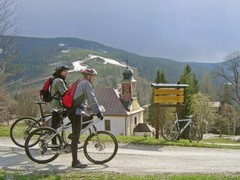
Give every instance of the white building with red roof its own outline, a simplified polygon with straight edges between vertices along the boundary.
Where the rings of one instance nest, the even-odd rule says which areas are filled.
[[[98,125],[100,129],[106,130],[110,132],[115,135],[128,135],[126,136],[134,135],[134,129],[136,125],[143,122],[143,115],[144,109],[139,105],[137,97],[136,88],[136,81],[133,77],[133,72],[128,66],[123,73],[123,78],[120,84],[121,86],[120,91],[112,88],[103,88],[95,89],[95,93],[98,100],[99,104],[104,106],[106,110],[104,114],[104,121]]]

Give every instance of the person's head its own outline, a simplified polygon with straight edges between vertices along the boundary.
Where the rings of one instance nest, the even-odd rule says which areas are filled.
[[[69,68],[65,65],[60,65],[55,68],[55,73],[52,75],[64,78],[66,78],[68,74],[68,70],[71,68]]]
[[[82,70],[81,73],[84,77],[85,78],[86,78],[92,83],[94,83],[96,79],[97,73],[98,72],[94,69],[84,69],[86,70]]]

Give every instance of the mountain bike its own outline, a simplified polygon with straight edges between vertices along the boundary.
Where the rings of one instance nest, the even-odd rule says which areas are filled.
[[[63,152],[67,153],[71,152],[71,147],[67,137],[66,129],[70,127],[70,124],[63,125],[65,124],[61,120],[61,126],[56,130],[52,128],[48,127],[41,127],[31,132],[27,138],[25,144],[25,151],[27,156],[33,161],[37,163],[42,164],[48,163],[54,160]],[[83,128],[80,133],[80,141],[84,140],[81,137],[87,132],[89,132],[89,135],[85,136],[86,138],[84,141],[83,146],[79,145],[79,149],[83,149],[84,154],[87,159],[91,162],[95,164],[103,164],[108,162],[115,157],[118,150],[118,141],[114,135],[107,131],[97,131],[96,124],[102,120],[96,118],[96,115],[90,115],[83,111],[81,113]],[[52,144],[51,141],[55,136],[57,140],[57,144]],[[31,145],[34,144],[34,146]]]
[[[46,114],[43,111],[42,105],[47,103],[40,101],[33,101],[38,105],[39,105],[40,112],[40,116],[36,117],[37,118],[26,116],[27,117],[22,117],[16,120],[12,125],[10,129],[10,136],[12,140],[16,145],[20,147],[24,147],[25,141],[30,132],[42,126],[50,126],[51,124],[51,117],[52,117],[51,113]]]
[[[165,140],[170,140],[168,141],[179,139],[183,132],[189,127],[188,130],[188,138],[190,142],[199,142],[201,139],[201,135],[200,131],[194,124],[191,118],[193,117],[191,116],[187,119],[178,119],[178,115],[179,114],[175,113],[176,119],[174,122],[170,121],[167,121],[162,127],[161,131],[162,135]],[[186,124],[182,127],[180,127],[180,123],[184,123]]]

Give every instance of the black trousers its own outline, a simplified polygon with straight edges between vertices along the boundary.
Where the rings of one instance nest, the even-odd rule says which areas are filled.
[[[70,113],[72,112],[68,113],[68,117],[70,120],[72,124],[72,140],[71,144],[72,156],[72,164],[77,163],[78,159],[77,150],[78,152],[78,144],[80,136],[80,130],[82,129],[81,125],[82,127],[81,116],[79,115],[75,115],[75,113]]]
[[[60,118],[61,118],[59,114],[60,113],[54,112],[52,112],[52,122],[51,126],[53,129],[57,129],[58,126],[60,122]],[[55,136],[52,140],[52,144],[57,144],[56,139],[56,138]]]

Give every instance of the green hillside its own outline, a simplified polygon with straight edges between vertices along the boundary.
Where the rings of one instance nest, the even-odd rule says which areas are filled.
[[[154,81],[155,76],[158,69],[165,71],[168,80],[171,84],[177,82],[183,69],[187,63],[175,61],[170,59],[162,58],[140,56],[126,51],[106,46],[102,44],[90,41],[83,40],[75,38],[43,38],[21,37],[16,37],[16,41],[20,49],[18,56],[15,59],[13,64],[8,68],[13,68],[17,67],[22,70],[15,76],[16,82],[21,82],[14,85],[19,88],[19,84],[24,84],[27,82],[35,81],[37,86],[41,86],[42,82],[38,81],[41,79],[51,75],[57,64],[64,63],[73,68],[72,62],[79,60],[83,60],[90,54],[98,55],[107,58],[113,59],[121,63],[125,63],[134,69],[134,77],[138,80],[139,92],[139,96],[143,95],[140,100],[143,103],[148,103],[151,92],[150,83]],[[98,86],[112,87],[117,88],[118,82],[121,80],[124,67],[120,67],[115,65],[105,65],[95,61],[87,61],[86,64],[97,69],[100,75],[98,78]],[[216,64],[200,63],[189,63],[193,71],[197,76],[200,80],[205,71],[211,72],[215,65]],[[79,77],[79,73],[70,73],[69,81],[73,81]],[[70,51],[67,53],[63,53],[63,51]]]
[[[15,65],[21,66],[24,70],[19,77],[30,78],[28,77],[35,78],[40,76],[46,74],[46,70],[52,70],[51,64],[64,62],[70,64],[74,60],[82,58],[86,53],[90,53],[99,55],[119,61],[127,63],[130,66],[136,68],[141,76],[146,78],[151,81],[154,79],[157,69],[162,69],[166,72],[168,79],[172,82],[176,82],[180,74],[187,63],[175,61],[170,59],[160,58],[146,57],[135,54],[118,49],[112,48],[95,42],[72,38],[40,38],[20,37],[16,37],[17,43],[21,47],[19,54],[15,60]],[[202,74],[205,71],[209,71],[213,68],[214,64],[190,63],[192,68],[200,79]],[[60,50],[65,50],[70,48],[70,52],[82,51],[82,57],[79,57],[79,52],[75,57],[74,55],[70,58],[77,58],[75,59],[68,59],[69,57],[64,58]],[[65,44],[65,47],[60,47],[59,43]]]

